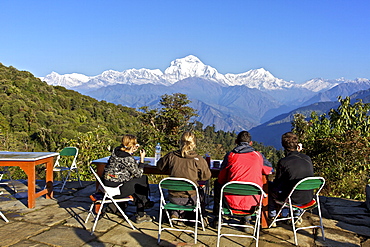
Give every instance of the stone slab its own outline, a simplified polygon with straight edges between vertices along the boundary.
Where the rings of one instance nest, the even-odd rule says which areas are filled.
[[[361,241],[358,237],[354,235],[349,232],[345,232],[337,230],[331,229],[326,229],[325,227],[324,231],[325,237],[325,241],[323,240],[321,231],[318,231],[317,234],[318,238],[315,242],[316,246],[323,246],[342,247],[360,247],[361,245]]]
[[[30,240],[54,246],[61,246],[78,247],[90,241],[95,240],[96,236],[90,234],[90,232],[83,229],[66,227],[62,226],[58,226],[50,229],[50,230],[42,233],[30,238]]]
[[[15,218],[15,220],[21,220],[36,224],[44,225],[48,226],[52,226],[60,224],[64,221],[71,217],[71,215],[66,209],[62,208],[58,205],[54,205],[47,207],[40,210],[36,210],[26,214],[21,218]]]
[[[10,222],[8,223],[4,223],[0,224],[0,226],[1,246],[6,246],[13,245],[24,239],[26,239],[32,236],[34,236],[50,229],[49,227],[25,222]]]
[[[28,240],[23,240],[15,244],[10,246],[11,247],[49,247],[51,246],[43,243],[39,243],[31,240],[26,239]]]

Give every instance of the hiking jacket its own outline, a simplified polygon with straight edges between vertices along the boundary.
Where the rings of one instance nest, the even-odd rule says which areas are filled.
[[[194,151],[192,151],[183,158],[181,155],[180,149],[169,153],[160,159],[159,159],[157,163],[157,167],[162,171],[170,171],[170,176],[173,177],[187,178],[197,184],[197,181],[205,181],[211,179],[211,173],[207,163],[205,159]],[[169,194],[174,197],[187,197],[196,195],[195,191],[181,192],[169,191]]]
[[[122,150],[120,145],[114,149],[104,169],[103,175],[103,179],[108,181],[117,182],[126,182],[134,178],[140,178],[143,173],[143,164],[138,164],[132,155]]]
[[[276,171],[276,175],[273,184],[274,190],[278,192],[278,200],[285,200],[297,182],[304,178],[314,176],[313,167],[312,161],[309,156],[300,152],[296,151],[292,151],[287,153],[285,157],[279,160]],[[310,189],[309,191],[296,191],[292,196],[292,200],[294,204],[305,204],[311,201],[313,197],[313,193]]]
[[[252,182],[262,187],[263,183],[262,176],[264,174],[266,175],[271,173],[272,169],[271,163],[260,153],[256,151],[246,142],[242,142],[240,145],[235,148],[230,152],[226,154],[221,166],[221,170],[218,177],[218,182],[222,185],[230,181],[237,181]],[[230,208],[234,209],[243,210],[251,210],[251,208],[257,205],[260,196],[246,196],[226,195],[226,200]]]

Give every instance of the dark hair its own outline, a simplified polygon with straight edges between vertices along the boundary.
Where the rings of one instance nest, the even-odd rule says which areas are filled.
[[[284,148],[285,149],[289,151],[296,151],[298,146],[298,136],[292,132],[288,132],[284,134],[283,133],[281,141]]]
[[[249,132],[247,131],[241,131],[238,135],[236,141],[235,140],[236,144],[240,145],[243,141],[244,142],[250,143],[251,141],[251,136]]]

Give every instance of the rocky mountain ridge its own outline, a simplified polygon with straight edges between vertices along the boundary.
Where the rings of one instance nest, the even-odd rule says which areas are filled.
[[[238,74],[221,74],[214,68],[201,62],[197,57],[191,55],[172,61],[167,69],[163,72],[158,69],[131,69],[120,72],[111,70],[105,71],[99,75],[91,77],[75,73],[71,74],[61,75],[54,72],[41,79],[52,85],[60,85],[97,99],[136,108],[143,106],[157,107],[161,95],[181,92],[187,95],[192,102],[191,106],[196,110],[200,116],[196,119],[206,125],[215,125],[216,129],[221,129],[227,131],[239,131],[243,129],[248,130],[263,124],[280,115],[319,102],[335,101],[338,96],[346,97],[358,91],[370,88],[370,80],[361,78],[353,80],[315,78],[299,84],[274,77],[270,72],[262,68],[253,70]]]

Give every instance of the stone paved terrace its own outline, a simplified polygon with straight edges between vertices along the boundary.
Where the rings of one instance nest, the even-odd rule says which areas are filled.
[[[55,193],[55,199],[37,198],[35,209],[27,209],[26,204],[26,190],[25,181],[17,180],[15,184],[19,193],[14,194],[9,186],[0,186],[0,191],[4,192],[0,197],[0,209],[11,222],[6,223],[0,218],[0,246],[35,247],[60,246],[76,247],[83,246],[111,247],[124,246],[157,246],[158,223],[158,189],[157,185],[151,185],[151,199],[157,202],[148,212],[155,220],[148,223],[134,224],[137,230],[132,230],[124,219],[112,214],[108,214],[98,222],[95,233],[91,236],[90,231],[93,222],[84,223],[90,203],[89,195],[95,191],[95,182],[83,182],[83,188],[73,189],[78,184],[73,182],[68,184],[68,189],[63,194]],[[322,197],[322,204],[326,241],[322,241],[321,232],[313,230],[302,231],[298,233],[299,246],[340,246],[353,247],[357,246],[370,247],[370,215],[363,202],[334,198]],[[259,245],[263,247],[294,246],[293,234],[289,225],[282,223],[275,228],[261,230]],[[163,232],[161,246],[193,246],[193,237],[187,233],[173,232]],[[208,226],[205,232],[199,230],[198,242],[197,246],[216,246],[216,235],[217,231]],[[255,246],[255,242],[245,238],[222,238],[220,246]],[[306,214],[303,224],[311,221],[315,221],[319,218],[314,214]],[[132,215],[135,207],[129,207],[127,215]],[[240,233],[239,229],[231,228],[230,232]],[[42,181],[38,181],[38,186],[43,187]]]

